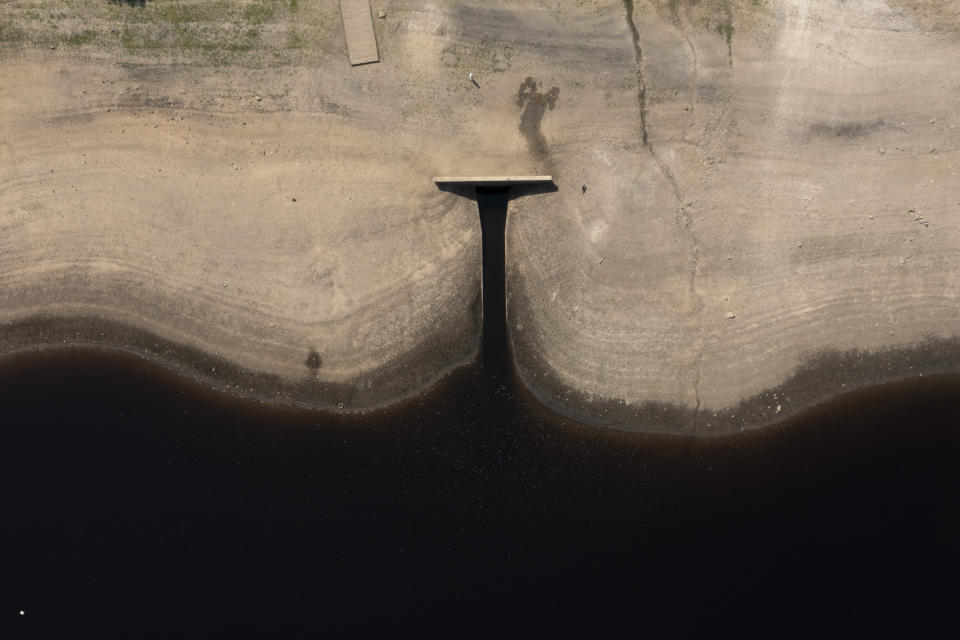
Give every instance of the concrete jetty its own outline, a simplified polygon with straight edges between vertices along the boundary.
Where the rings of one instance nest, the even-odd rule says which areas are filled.
[[[503,186],[518,185],[541,184],[551,184],[553,181],[553,177],[549,175],[540,175],[538,176],[446,176],[436,177],[432,180],[438,185],[445,185],[449,184],[481,186]]]

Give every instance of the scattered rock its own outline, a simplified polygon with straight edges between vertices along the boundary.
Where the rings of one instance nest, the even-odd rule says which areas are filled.
[[[725,314],[727,319],[735,319],[736,317],[736,315],[732,312],[728,312]]]
[[[262,101],[262,97],[258,95],[257,97],[256,95],[256,101],[258,102]]]
[[[378,10],[378,18],[383,19],[386,17],[386,12],[381,9],[382,10]]]
[[[775,410],[778,415],[781,412],[782,408],[783,407],[779,404],[777,404]]]

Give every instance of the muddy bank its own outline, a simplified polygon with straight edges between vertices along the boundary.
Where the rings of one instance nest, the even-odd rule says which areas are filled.
[[[845,394],[857,391],[875,392],[892,383],[921,380],[925,377],[957,373],[960,368],[960,339],[928,339],[909,346],[888,348],[875,351],[849,350],[844,352],[822,351],[806,361],[783,383],[743,400],[734,406],[715,409],[643,401],[631,402],[585,393],[564,383],[540,354],[542,348],[527,333],[512,333],[519,377],[531,395],[546,406],[577,421],[611,427],[631,432],[700,435],[720,435],[767,427],[803,414],[812,408],[826,404]],[[513,310],[523,316],[514,302]]]
[[[234,395],[273,404],[302,406],[332,412],[362,412],[396,404],[411,396],[411,390],[431,389],[450,369],[450,363],[465,364],[473,360],[477,352],[477,341],[464,342],[460,330],[437,334],[431,342],[403,355],[375,370],[363,373],[347,384],[324,381],[318,371],[323,366],[322,357],[315,351],[307,354],[302,364],[304,374],[297,380],[241,367],[227,359],[214,356],[201,349],[167,339],[132,325],[95,317],[67,317],[42,315],[0,325],[0,353],[12,354],[68,347],[126,352],[136,355],[176,373],[202,382],[205,386]],[[473,317],[479,319],[479,304]]]

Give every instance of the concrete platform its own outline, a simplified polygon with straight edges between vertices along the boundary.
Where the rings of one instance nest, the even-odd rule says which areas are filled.
[[[443,176],[434,178],[435,184],[458,184],[480,186],[503,186],[533,184],[546,184],[554,182],[552,176],[547,175],[545,176],[461,176],[457,177]]]

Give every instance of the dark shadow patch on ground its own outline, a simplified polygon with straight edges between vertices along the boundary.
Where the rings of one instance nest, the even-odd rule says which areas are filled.
[[[823,137],[838,137],[848,139],[854,139],[864,137],[884,127],[884,121],[879,119],[878,120],[866,122],[849,122],[839,123],[817,122],[810,126],[810,131],[815,135]]]

